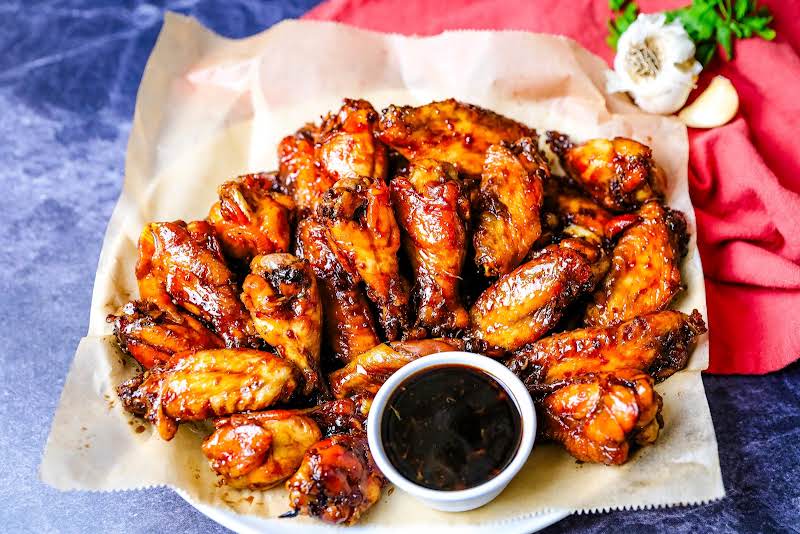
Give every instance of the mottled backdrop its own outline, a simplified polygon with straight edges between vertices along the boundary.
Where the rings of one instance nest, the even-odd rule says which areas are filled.
[[[169,530],[192,532],[225,532],[167,489],[107,494],[59,493],[38,482],[37,470],[49,426],[75,347],[86,330],[93,279],[103,234],[122,182],[125,149],[139,80],[167,9],[189,14],[226,36],[241,37],[258,32],[283,18],[300,16],[317,2],[310,0],[259,1],[255,0],[137,2],[92,0],[60,2],[22,1],[0,3],[0,271],[0,463],[0,532],[151,532]],[[756,532],[797,531],[800,517],[800,365],[767,377],[704,377],[718,437],[727,499],[703,506],[572,517],[550,528],[549,532],[709,532]]]

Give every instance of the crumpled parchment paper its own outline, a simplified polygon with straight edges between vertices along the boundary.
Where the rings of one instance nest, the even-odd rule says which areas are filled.
[[[54,418],[41,467],[42,480],[59,489],[121,490],[169,485],[195,502],[271,519],[288,508],[283,487],[261,492],[237,491],[218,484],[199,448],[208,426],[184,424],[173,442],[163,442],[147,424],[123,411],[113,388],[136,369],[117,349],[105,317],[137,293],[134,272],[137,237],[146,221],[204,218],[221,182],[240,174],[276,168],[276,144],[285,134],[339,106],[343,97],[366,98],[379,110],[389,104],[416,104],[452,97],[495,110],[543,131],[556,128],[578,139],[624,135],[648,144],[669,177],[668,203],[686,214],[693,237],[682,269],[688,289],[675,305],[686,313],[697,307],[707,318],[702,270],[694,238],[695,220],[687,188],[687,130],[674,119],[642,114],[623,96],[604,94],[604,62],[566,38],[519,32],[462,31],[422,38],[373,33],[331,23],[287,21],[249,39],[229,40],[215,35],[190,18],[169,14],[141,81],[128,149],[124,188],[107,230],[97,272],[88,334],[79,344]],[[665,426],[656,444],[639,451],[621,468],[578,463],[556,445],[537,445],[525,469],[496,501],[475,511],[452,515],[427,509],[399,490],[385,495],[360,524],[371,527],[429,525],[507,525],[533,514],[555,510],[590,511],[700,503],[724,496],[713,427],[699,371],[708,365],[707,336],[702,336],[687,368],[657,387],[664,399]],[[302,528],[313,520],[298,517],[292,524]]]

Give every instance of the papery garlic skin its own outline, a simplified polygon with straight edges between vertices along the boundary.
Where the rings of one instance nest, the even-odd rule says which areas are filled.
[[[673,113],[683,107],[703,67],[694,59],[695,45],[678,19],[666,24],[665,14],[654,14],[641,14],[619,38],[614,63],[614,71],[607,72],[607,91],[612,92],[628,92],[641,109],[650,113],[665,114]]]

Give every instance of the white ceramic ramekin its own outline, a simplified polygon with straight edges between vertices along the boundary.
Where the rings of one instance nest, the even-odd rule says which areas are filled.
[[[499,495],[524,465],[531,452],[536,432],[536,415],[531,396],[522,382],[509,370],[499,362],[478,354],[466,352],[447,352],[426,356],[406,365],[393,374],[379,390],[371,405],[367,426],[369,446],[378,467],[395,486],[417,498],[430,507],[438,510],[451,512],[466,511],[485,505]],[[382,421],[387,403],[395,389],[410,376],[429,368],[443,365],[466,365],[482,370],[490,375],[503,385],[515,402],[521,416],[522,435],[516,454],[503,471],[485,483],[465,490],[445,491],[426,488],[415,483],[402,476],[389,460],[384,449],[381,434]]]

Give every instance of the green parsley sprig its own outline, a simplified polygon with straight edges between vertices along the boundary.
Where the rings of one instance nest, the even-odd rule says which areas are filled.
[[[724,50],[726,60],[733,58],[733,38],[742,39],[758,36],[766,40],[773,40],[776,35],[775,30],[769,26],[773,18],[767,7],[757,5],[757,0],[693,0],[689,6],[665,12],[667,22],[679,19],[696,46],[696,59],[705,66],[712,60],[720,46]],[[637,18],[639,10],[635,0],[609,0],[609,6],[613,13],[609,26],[608,44],[615,50],[620,36]]]

